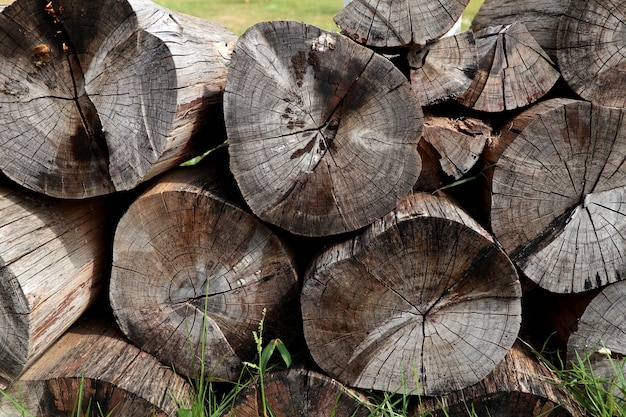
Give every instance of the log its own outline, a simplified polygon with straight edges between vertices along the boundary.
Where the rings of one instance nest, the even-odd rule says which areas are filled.
[[[515,341],[521,322],[521,290],[517,274],[511,262],[486,231],[450,200],[428,194],[416,194],[406,198],[396,209],[370,226],[360,235],[330,247],[314,260],[306,273],[301,296],[304,335],[312,357],[321,369],[339,381],[358,388],[400,392],[407,386],[420,395],[439,395],[464,388],[477,382],[491,372]]]
[[[422,106],[427,106],[443,102],[460,95],[466,91],[472,83],[478,69],[478,55],[473,33],[469,30],[454,36],[445,37],[428,45],[421,49],[413,49],[408,52],[408,63],[410,70],[410,78],[412,87]]]
[[[625,371],[623,365],[626,354],[626,324],[624,320],[626,313],[625,297],[626,293],[626,281],[621,281],[607,286],[592,299],[579,320],[577,328],[568,339],[567,350],[567,359],[569,364],[578,363],[579,358],[584,360],[588,358],[587,368],[588,372],[592,372],[600,380],[615,384],[612,386],[606,383],[605,388],[622,401],[626,400],[626,393],[618,388],[623,386]]]
[[[177,416],[177,405],[174,400],[188,405],[192,395],[192,389],[186,380],[148,354],[129,344],[114,324],[112,318],[106,319],[90,317],[80,320],[58,340],[21,376],[6,393],[17,400],[34,416],[58,416],[83,415],[90,403],[92,412],[100,407],[103,415],[120,416],[153,416],[158,417]],[[17,410],[6,397],[0,395],[0,415],[7,416],[17,415]],[[79,413],[75,408],[82,389],[83,400]]]
[[[339,383],[331,378],[317,372],[300,368],[294,368],[288,371],[278,371],[268,374],[264,380],[264,391],[269,408],[276,417],[302,416],[315,417],[342,416],[359,417],[364,417],[372,415],[367,405],[367,399],[363,396]],[[259,384],[253,384],[241,393],[234,407],[222,416],[227,417],[257,417],[263,415],[263,409],[259,399],[260,392]]]
[[[214,119],[221,119],[221,102],[226,76],[226,68],[236,36],[218,24],[169,11],[147,0],[84,2],[79,0],[55,1],[17,0],[0,13],[0,58],[5,65],[0,77],[0,170],[14,181],[32,190],[60,198],[85,198],[134,188],[140,183],[181,163],[210,146],[200,134],[203,129],[221,130]]]
[[[315,237],[350,232],[367,225],[388,212],[410,191],[419,174],[421,166],[416,147],[422,131],[422,111],[405,77],[390,61],[341,35],[298,22],[262,22],[247,30],[236,43],[224,95],[224,108],[232,172],[247,204],[259,218],[296,234]]]
[[[456,100],[462,104],[475,110],[487,112],[498,112],[514,110],[528,105],[545,96],[560,78],[559,72],[554,68],[554,64],[528,31],[523,24],[517,22],[509,25],[490,26],[475,33],[475,39],[478,52],[478,71],[471,86],[462,94]]]
[[[396,1],[356,0],[347,5],[335,16],[334,21],[344,34],[356,41],[371,47],[380,48],[395,48],[419,45],[423,46],[440,38],[454,27],[470,0],[441,0],[435,3],[427,0],[402,0]]]
[[[462,178],[477,164],[486,145],[491,135],[491,127],[480,119],[469,117],[450,118],[426,112],[424,119],[424,128],[423,135],[418,145],[423,168],[413,190],[426,191],[434,191]]]
[[[101,198],[81,201],[62,201],[49,198],[3,183],[0,187],[0,388],[6,387],[74,323],[100,293],[110,268],[110,242],[112,237],[108,206],[109,202]]]
[[[567,9],[572,0],[528,0],[524,1],[512,0],[485,0],[471,23],[471,30],[475,32],[496,25],[508,25],[517,22],[521,22],[553,62],[557,63],[557,39],[559,20]]]
[[[586,102],[564,99],[553,99],[534,106],[514,118],[485,154],[489,162],[497,164],[493,174],[491,220],[493,232],[511,258],[530,280],[551,292],[566,293],[588,291],[626,278],[623,249],[625,244],[626,206],[623,198],[626,185],[626,121],[624,110],[593,105]]]
[[[584,2],[572,1],[558,27],[557,49],[557,58],[564,80],[582,98],[598,105],[613,107],[626,108],[626,97],[623,93],[623,87],[626,83],[626,4],[624,0],[613,2],[592,0]]]
[[[412,416],[422,415],[425,410],[432,410],[435,417],[470,415],[468,410],[474,410],[473,417],[584,417],[585,413],[566,389],[557,385],[561,382],[556,375],[532,353],[531,348],[519,339],[492,372],[481,381],[461,391],[454,392],[439,398],[425,398]]]
[[[300,327],[298,315],[294,314],[298,307],[298,287],[293,256],[280,238],[238,203],[234,181],[228,186],[225,166],[212,159],[213,168],[202,165],[174,170],[162,177],[133,202],[118,224],[113,243],[113,262],[109,295],[115,317],[125,335],[143,350],[152,354],[182,374],[197,378],[201,369],[197,359],[204,357],[211,378],[237,381],[242,367],[242,360],[253,360],[256,350],[253,336],[266,309],[267,313],[264,334],[267,339],[280,338],[288,345]]]

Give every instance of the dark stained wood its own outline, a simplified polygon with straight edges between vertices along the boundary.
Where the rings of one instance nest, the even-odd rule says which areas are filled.
[[[6,393],[17,400],[30,412],[37,416],[59,416],[84,415],[90,401],[90,407],[95,416],[99,406],[104,415],[115,417],[138,416],[173,417],[177,415],[175,399],[188,406],[192,393],[192,388],[183,377],[176,375],[174,371],[164,366],[152,356],[129,344],[113,323],[100,319],[89,318],[79,321],[44,353],[14,384]],[[7,416],[20,415],[8,399],[0,395],[0,415]],[[79,413],[72,414],[78,401],[81,383],[83,386],[83,402]]]
[[[417,417],[426,409],[436,410],[434,416],[465,416],[470,409],[476,413],[471,416],[482,417],[585,417],[584,412],[565,388],[559,387],[559,380],[553,372],[533,354],[531,348],[523,342],[518,340],[491,373],[478,383],[467,388],[436,399],[424,399],[413,415]]]
[[[626,0],[605,1],[591,0],[589,1],[571,1],[569,8],[560,22],[558,30],[558,44],[557,58],[563,77],[570,87],[584,99],[599,105],[626,108],[626,98],[623,87],[626,83]]]
[[[0,388],[6,387],[74,323],[100,293],[105,283],[110,266],[110,243],[112,235],[108,206],[109,202],[100,198],[77,201],[60,201],[26,191],[14,185],[1,184],[0,189]]]
[[[247,30],[235,46],[223,101],[228,136],[231,168],[248,206],[263,220],[300,235],[321,236],[349,232],[367,225],[391,210],[410,190],[419,174],[421,166],[416,147],[422,131],[422,111],[405,77],[390,61],[341,35],[298,22],[281,21],[260,23]]]
[[[330,247],[315,259],[306,274],[301,297],[304,334],[310,353],[318,365],[333,378],[354,387],[397,392],[407,386],[413,394],[438,395],[464,388],[479,381],[489,373],[504,356],[517,337],[521,320],[521,290],[516,271],[507,256],[498,247],[487,232],[450,200],[428,194],[416,194],[406,198],[396,209],[366,229],[361,235]]]
[[[333,416],[340,417],[365,417],[371,415],[366,403],[366,398],[325,375],[309,370],[295,368],[288,371],[278,371],[268,374],[264,380],[264,390],[268,407],[275,417],[290,417],[294,416],[323,417]],[[264,415],[262,405],[259,399],[260,389],[258,384],[253,384],[241,393],[234,408],[223,415],[230,417],[256,417]]]
[[[453,27],[469,2],[469,0],[441,0],[434,2],[427,0],[396,0],[392,1],[364,0],[356,0],[349,3],[335,16],[334,20],[343,33],[360,43],[373,47],[382,48],[389,48],[404,47],[412,45],[425,45],[441,37]]]
[[[470,88],[457,99],[460,103],[476,110],[488,112],[498,112],[514,110],[528,105],[542,98],[556,83],[560,77],[559,72],[555,69],[552,61],[522,24],[517,22],[510,25],[500,26],[490,26],[475,33],[475,38],[478,51],[478,71]]]
[[[485,0],[472,22],[471,28],[474,32],[495,25],[508,25],[517,22],[522,23],[537,42],[556,64],[557,39],[559,20],[567,10],[571,0],[527,0],[523,1],[515,0]]]
[[[489,162],[497,164],[493,175],[491,220],[493,232],[513,260],[529,279],[548,290],[561,293],[580,292],[597,288],[626,278],[624,254],[626,219],[626,204],[623,197],[626,185],[626,121],[624,110],[593,105],[587,102],[555,98],[532,107],[506,124],[502,134],[487,151]]]
[[[413,49],[408,52],[408,62],[410,69],[410,78],[413,90],[418,97],[422,106],[426,106],[449,100],[462,94],[470,87],[478,69],[478,55],[473,32],[466,31],[454,36],[445,37],[420,49]]]
[[[253,361],[256,353],[253,334],[267,309],[264,334],[268,340],[279,337],[288,344],[299,330],[297,279],[291,254],[281,240],[266,226],[239,205],[231,190],[236,189],[233,181],[227,182],[228,174],[215,163],[211,169],[203,165],[173,170],[161,178],[133,202],[118,224],[113,245],[113,264],[109,295],[114,314],[122,330],[135,344],[173,367],[180,374],[196,377],[201,368],[197,358],[205,357],[207,376],[235,381],[239,376],[243,360]]]
[[[175,13],[144,0],[86,2],[77,0],[43,2],[34,0],[17,0],[0,13],[0,59],[4,63],[0,77],[0,170],[13,180],[30,189],[55,197],[84,198],[133,188],[142,182],[190,158],[209,144],[195,135],[203,128],[211,128],[212,118],[221,119],[221,99],[226,77],[226,66],[236,37],[219,24]],[[217,133],[221,130],[217,124],[213,128]]]

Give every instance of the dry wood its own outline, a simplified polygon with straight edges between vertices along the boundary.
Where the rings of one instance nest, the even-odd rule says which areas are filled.
[[[91,411],[101,408],[104,414],[115,417],[138,416],[173,417],[177,415],[175,399],[188,404],[193,390],[186,380],[148,354],[129,344],[111,320],[89,318],[80,320],[31,366],[7,392],[12,398],[17,399],[28,410],[36,416],[70,416],[79,400],[81,382],[83,386],[83,402],[80,412],[84,413],[91,400]],[[14,416],[20,414],[6,398],[0,397],[0,416]]]
[[[558,30],[558,44],[557,59],[564,79],[572,89],[584,99],[599,105],[626,108],[626,96],[623,89],[626,84],[626,0],[603,1],[590,0],[588,1],[571,1],[569,8],[560,22]]]
[[[441,37],[454,27],[470,0],[441,0],[434,2],[427,0],[396,0],[392,1],[364,0],[356,0],[348,4],[335,16],[334,20],[343,33],[360,43],[373,47],[384,48],[406,47],[412,45],[425,45]]]
[[[301,298],[305,340],[316,363],[331,376],[344,383],[361,388],[400,392],[404,386],[418,387],[414,394],[437,395],[464,388],[479,381],[489,373],[504,356],[517,337],[521,320],[521,288],[513,265],[486,231],[450,200],[426,194],[416,194],[406,198],[395,210],[370,226],[359,236],[328,248],[312,263],[305,277]]]
[[[438,410],[434,416],[460,416],[467,415],[469,410],[475,410],[475,417],[582,417],[586,415],[566,389],[558,386],[559,381],[556,375],[532,353],[530,347],[523,342],[517,341],[493,371],[480,382],[465,389],[436,399],[423,399],[422,408],[415,411],[415,416],[425,409]],[[445,414],[441,409],[446,410]]]
[[[517,0],[486,0],[481,6],[471,25],[472,31],[478,31],[494,25],[508,25],[517,22],[523,23],[533,37],[552,60],[556,63],[557,39],[559,21],[572,0],[527,0],[523,1]]]
[[[478,55],[473,33],[470,30],[456,35],[445,37],[420,49],[414,49],[408,52],[408,62],[410,69],[410,76],[412,87],[422,106],[432,105],[458,96],[466,91],[470,87],[478,69]]]
[[[236,37],[218,24],[174,13],[147,0],[85,2],[80,0],[42,2],[35,0],[17,0],[0,13],[0,58],[4,64],[0,76],[0,170],[24,187],[56,197],[82,198],[133,188],[139,183],[178,164],[208,145],[197,133],[211,123],[211,117],[221,119],[221,99],[226,77],[226,65]]]
[[[0,388],[9,384],[66,330],[71,326],[99,294],[110,267],[110,242],[112,235],[108,218],[107,202],[103,200],[65,201],[55,200],[10,186],[0,184]]]
[[[409,192],[420,172],[421,164],[416,147],[422,131],[422,111],[405,77],[390,61],[341,35],[300,22],[262,22],[249,29],[236,43],[224,97],[225,116],[232,170],[248,206],[262,219],[299,235],[320,236],[353,231],[366,225],[388,212]]]
[[[491,220],[493,232],[513,260],[530,279],[545,289],[560,293],[579,292],[598,288],[626,277],[624,250],[626,243],[626,202],[624,198],[626,183],[626,120],[624,110],[596,106],[586,102],[562,99],[553,99],[534,106],[513,119],[486,154],[491,163],[497,163],[493,176]]]
[[[239,206],[231,190],[236,189],[234,182],[231,187],[225,186],[226,176],[216,163],[212,169],[202,166],[174,170],[162,177],[134,201],[119,223],[113,245],[113,265],[110,288],[110,302],[121,329],[136,345],[174,367],[182,375],[196,376],[200,368],[196,358],[206,357],[206,368],[212,371],[213,377],[236,380],[240,372],[243,360],[253,360],[255,352],[253,333],[257,329],[265,308],[267,312],[264,332],[268,340],[280,336],[287,344],[299,327],[296,313],[298,286],[291,256],[281,240],[256,218]],[[203,337],[207,341],[203,353]]]
[[[597,295],[593,298],[578,321],[578,327],[568,340],[567,358],[571,362],[578,362],[578,358],[588,359],[595,377],[617,382],[617,386],[607,386],[606,389],[613,390],[615,395],[622,400],[626,399],[626,393],[619,390],[619,386],[623,386],[622,382],[626,376],[626,370],[624,366],[624,359],[626,355],[626,323],[624,319],[626,315],[626,281],[621,281],[607,286]]]
[[[269,373],[264,380],[264,391],[269,408],[275,417],[291,417],[295,416],[322,417],[334,416],[341,417],[363,417],[371,415],[364,403],[366,399],[362,396],[344,386],[331,378],[313,371],[297,368],[286,371]],[[256,417],[264,415],[262,405],[259,399],[259,385],[250,385],[239,397],[236,406],[223,416],[234,417]]]
[[[476,110],[491,112],[498,112],[514,110],[532,103],[543,97],[556,83],[561,76],[551,60],[521,23],[515,23],[507,26],[491,26],[475,33],[475,38],[478,51],[478,71],[470,88],[457,99],[460,103]]]

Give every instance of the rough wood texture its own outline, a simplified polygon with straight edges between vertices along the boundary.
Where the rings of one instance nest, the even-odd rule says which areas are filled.
[[[360,43],[373,47],[386,48],[404,47],[412,45],[425,45],[441,37],[454,27],[470,0],[441,0],[434,2],[427,0],[387,0],[383,1],[373,0],[356,0],[348,4],[335,16],[334,20],[343,33]]]
[[[432,114],[425,114],[423,136],[419,143],[418,148],[422,160],[423,168],[413,190],[428,191],[434,191],[466,175],[478,162],[484,148],[491,136],[491,128],[484,122],[476,118],[466,117],[453,119],[448,117],[436,116]]]
[[[486,0],[481,6],[471,25],[472,31],[478,31],[494,25],[508,25],[517,22],[522,23],[537,42],[553,61],[557,62],[556,57],[559,20],[568,8],[571,0],[527,0],[523,1],[517,0]]]
[[[0,13],[0,59],[4,63],[0,76],[0,169],[13,180],[30,189],[56,197],[83,198],[133,188],[139,183],[177,165],[208,145],[205,140],[194,135],[209,124],[211,116],[221,119],[220,106],[226,75],[226,65],[236,37],[219,24],[170,12],[147,0],[85,2],[77,0],[43,2],[34,0],[17,0]]]
[[[104,284],[110,265],[109,243],[112,237],[105,200],[63,201],[56,200],[2,184],[0,188],[0,388],[9,384],[38,356],[71,326],[93,301]]]
[[[623,89],[626,84],[626,0],[601,1],[597,0],[571,1],[569,8],[561,20],[558,30],[558,46],[557,59],[564,79],[573,90],[583,98],[595,104],[613,107],[626,108],[626,96]]]
[[[339,34],[325,31],[302,22],[262,22],[249,29],[236,43],[224,97],[225,120],[229,141],[231,168],[248,206],[263,220],[300,235],[319,236],[343,233],[363,227],[391,210],[409,191],[419,175],[421,164],[416,147],[422,131],[422,111],[405,77],[389,60]]]
[[[475,410],[475,417],[582,417],[586,415],[566,390],[558,386],[559,381],[555,374],[533,354],[529,346],[518,340],[493,371],[480,382],[465,389],[436,399],[424,399],[420,408],[416,408],[414,416],[421,416],[424,409],[438,410],[434,416],[461,416],[468,415],[468,410]],[[446,412],[441,411],[442,407]]]
[[[364,403],[366,398],[326,376],[313,371],[297,368],[287,371],[275,372],[267,375],[264,381],[267,404],[275,417],[291,417],[296,416],[319,417],[337,416],[364,417],[371,415]],[[240,396],[235,407],[223,416],[231,417],[257,417],[263,415],[263,409],[259,399],[259,386],[255,384],[246,389]],[[356,398],[362,398],[361,402]]]
[[[577,362],[577,358],[589,358],[589,362],[595,375],[599,378],[604,378],[608,381],[612,380],[620,384],[626,374],[623,365],[626,354],[626,323],[624,319],[626,315],[626,281],[622,281],[607,286],[597,295],[593,298],[578,321],[578,327],[568,340],[567,351],[567,357],[570,362]],[[614,389],[614,393],[618,398],[625,399],[626,393],[619,391],[618,386],[608,387],[606,389]],[[621,374],[615,371],[621,368]]]
[[[493,176],[491,220],[493,232],[514,261],[533,282],[550,291],[564,293],[586,291],[626,278],[626,264],[624,250],[626,243],[626,203],[624,196],[626,187],[626,119],[624,110],[596,106],[586,102],[562,99],[553,99],[534,106],[513,119],[485,155],[490,162],[497,163]]]
[[[475,38],[478,51],[478,71],[470,88],[457,99],[460,103],[476,110],[488,112],[499,112],[512,110],[529,105],[541,98],[554,86],[560,77],[551,60],[521,23],[515,23],[510,25],[489,27],[475,33]]]
[[[202,166],[172,170],[134,201],[119,223],[113,245],[113,264],[110,288],[110,302],[121,329],[138,346],[174,367],[182,375],[197,376],[199,368],[196,358],[203,357],[203,323],[206,322],[205,368],[211,370],[215,378],[237,380],[242,366],[241,360],[254,360],[255,348],[252,332],[257,330],[265,307],[267,314],[264,332],[268,340],[279,336],[288,344],[299,327],[297,315],[298,291],[297,279],[291,256],[281,240],[256,218],[238,205],[230,190],[236,189],[234,182],[230,187],[220,185],[227,176],[214,165],[213,169]]]
[[[408,52],[408,62],[410,69],[410,78],[413,90],[417,96],[422,106],[426,106],[449,100],[465,92],[471,85],[478,69],[478,55],[473,33],[470,30],[456,35],[443,38],[421,49],[414,49]]]
[[[92,412],[100,407],[105,415],[115,417],[138,416],[136,417],[153,416],[157,417],[176,416],[176,405],[172,398],[188,405],[192,390],[184,378],[177,375],[150,355],[129,344],[110,319],[81,319],[32,365],[7,392],[12,398],[17,399],[35,416],[71,416],[80,392],[81,379],[84,385],[81,415],[85,412],[90,400]],[[0,416],[14,416],[19,414],[6,398],[0,396]]]
[[[408,197],[392,212],[366,229],[363,234],[329,248],[316,258],[306,273],[301,298],[305,340],[316,363],[331,376],[348,385],[361,388],[400,392],[404,385],[419,388],[414,394],[437,395],[464,388],[479,381],[489,373],[504,356],[517,337],[521,320],[521,288],[513,265],[484,229],[449,200],[426,194],[417,194]]]

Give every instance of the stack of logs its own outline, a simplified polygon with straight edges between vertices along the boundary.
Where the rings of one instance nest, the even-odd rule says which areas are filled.
[[[626,355],[625,342],[626,214],[626,2],[486,0],[469,31],[447,36],[469,1],[353,0],[335,18],[341,34],[294,21],[262,22],[250,28],[239,38],[218,24],[169,11],[146,0],[59,1],[16,0],[0,12],[0,303],[0,386],[36,415],[70,415],[79,391],[116,416],[171,415],[193,395],[189,379],[198,378],[201,357],[214,381],[237,381],[245,361],[255,361],[254,332],[264,316],[264,341],[280,337],[297,357],[293,370],[268,375],[264,392],[275,415],[370,415],[362,395],[371,391],[408,392],[416,397],[411,416],[444,408],[457,416],[472,408],[481,416],[582,416],[582,410],[534,354],[554,332],[549,345],[571,357],[590,354],[603,373],[610,358]],[[260,412],[256,385],[239,395],[232,416],[257,416]],[[16,414],[11,400],[0,400],[0,416]],[[179,164],[205,152],[205,158],[191,167]]]

